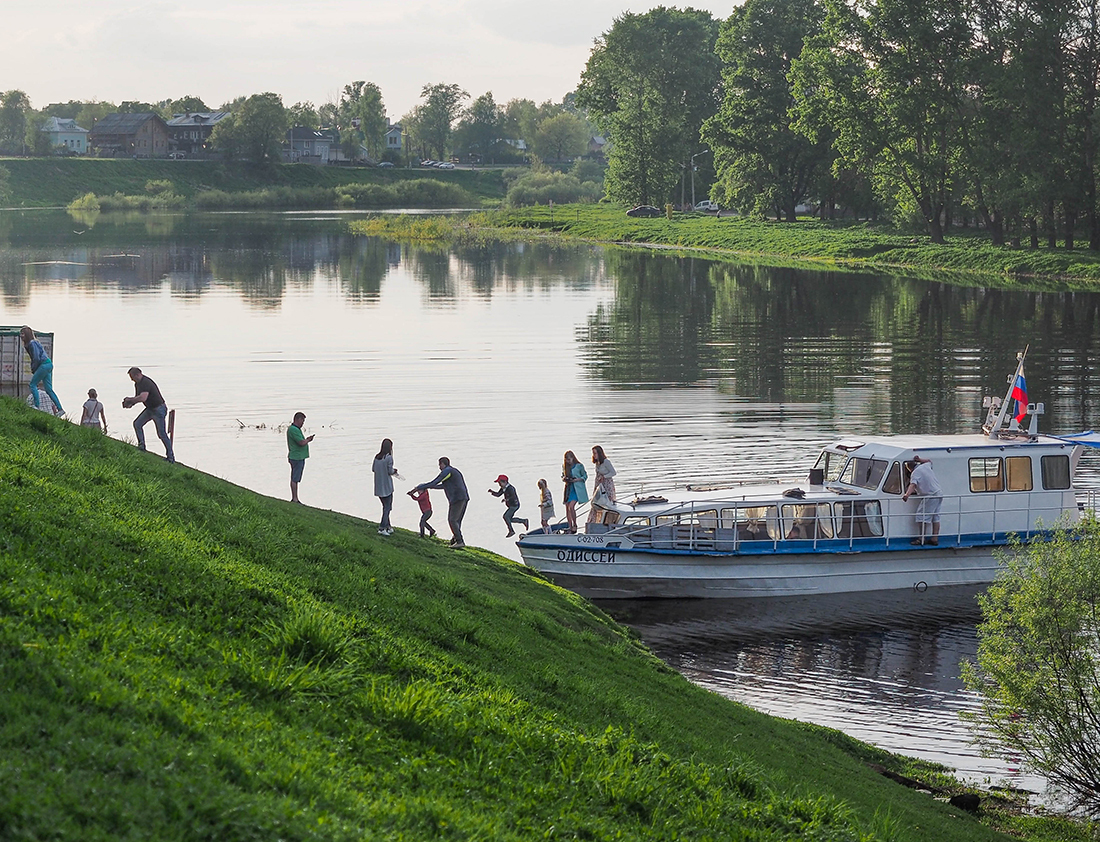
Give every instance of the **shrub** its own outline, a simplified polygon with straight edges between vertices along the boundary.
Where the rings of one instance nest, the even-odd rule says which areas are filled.
[[[96,194],[92,192],[88,192],[69,203],[66,209],[74,211],[97,212],[101,210],[101,204]]]
[[[544,172],[531,172],[517,179],[507,194],[507,203],[514,207],[529,205],[542,204],[552,201],[559,204],[597,201],[602,193],[602,187],[595,182],[581,182],[572,174]]]

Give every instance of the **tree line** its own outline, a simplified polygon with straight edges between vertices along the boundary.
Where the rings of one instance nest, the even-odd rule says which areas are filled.
[[[1072,249],[1082,227],[1092,249],[1100,249],[1100,219],[1096,210],[1097,90],[1100,77],[1100,2],[1096,0],[812,0],[748,0],[722,22],[694,9],[658,8],[644,14],[623,13],[595,44],[577,91],[577,101],[610,139],[608,197],[630,203],[673,201],[685,178],[702,161],[701,177],[713,177],[712,199],[739,210],[794,220],[798,204],[812,199],[826,216],[840,213],[918,223],[939,243],[955,224],[981,224],[997,243],[1055,244],[1059,237]]]
[[[346,159],[356,160],[364,149],[373,160],[394,159],[395,153],[387,150],[386,137],[390,125],[380,87],[372,82],[361,80],[346,84],[337,100],[317,106],[308,101],[285,106],[280,95],[268,92],[239,97],[212,110],[201,98],[193,95],[152,103],[128,100],[121,103],[73,101],[54,103],[35,111],[24,91],[14,89],[0,94],[0,155],[48,155],[56,153],[40,128],[49,117],[73,119],[86,130],[110,113],[154,113],[167,120],[179,113],[225,111],[231,115],[217,124],[211,142],[215,150],[231,158],[259,162],[278,159],[286,131],[292,127],[336,129]],[[568,96],[558,103],[516,98],[502,105],[488,92],[470,101],[470,95],[457,84],[437,83],[422,86],[421,102],[400,119],[403,146],[425,158],[444,160],[457,153],[488,163],[518,163],[534,157],[545,162],[563,162],[584,154],[594,129]]]

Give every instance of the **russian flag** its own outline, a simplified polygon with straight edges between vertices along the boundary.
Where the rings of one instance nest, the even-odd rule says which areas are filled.
[[[1016,401],[1016,410],[1014,418],[1018,424],[1026,417],[1027,413],[1028,398],[1025,378],[1022,366],[1022,364],[1016,375],[1010,397]]]

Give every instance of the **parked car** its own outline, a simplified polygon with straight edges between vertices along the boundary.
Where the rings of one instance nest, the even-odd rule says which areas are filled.
[[[721,209],[718,204],[709,200],[703,200],[694,205],[694,211],[705,212],[717,212]]]
[[[382,161],[377,164],[378,168],[394,168],[395,165],[389,161]]]
[[[656,218],[663,215],[662,211],[657,207],[650,205],[639,205],[627,211],[627,216],[632,217]]]
[[[450,170],[456,169],[456,165],[451,162],[442,162],[437,164],[437,168]]]
[[[425,159],[420,162],[421,167],[433,167],[439,162],[429,159]]]
[[[186,153],[179,151],[174,151],[169,154],[169,158],[174,160],[178,160],[186,158]]]

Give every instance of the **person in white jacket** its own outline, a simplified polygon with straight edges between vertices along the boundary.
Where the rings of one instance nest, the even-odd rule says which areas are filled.
[[[909,484],[901,499],[906,502],[911,495],[919,497],[916,518],[920,534],[910,542],[915,545],[938,545],[938,537],[940,529],[940,512],[942,504],[942,487],[933,472],[931,460],[915,455]]]

